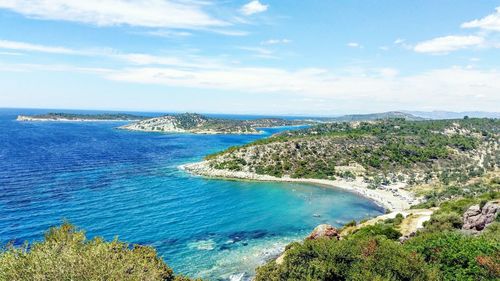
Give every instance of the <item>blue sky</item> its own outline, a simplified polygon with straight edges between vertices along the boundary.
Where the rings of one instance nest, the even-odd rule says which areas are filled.
[[[22,1],[0,0],[0,107],[21,107],[158,111],[190,111],[220,113],[289,114],[330,115],[398,110],[498,111],[500,103],[500,1],[465,1],[457,0],[423,1],[383,0],[349,1],[291,0],[287,1],[255,0],[234,1],[178,0],[89,0],[85,1],[51,0],[28,0]]]

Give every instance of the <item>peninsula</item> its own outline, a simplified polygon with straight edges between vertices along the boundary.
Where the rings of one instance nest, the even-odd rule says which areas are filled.
[[[17,117],[17,121],[69,121],[73,122],[80,121],[91,121],[89,122],[98,121],[136,121],[145,119],[147,117],[129,114],[117,113],[119,114],[84,114],[62,113],[46,113],[48,114],[30,115],[20,115]]]
[[[213,134],[258,134],[263,133],[258,128],[307,125],[312,122],[297,120],[289,120],[278,118],[267,118],[244,120],[236,119],[216,118],[194,113],[185,113],[183,114],[175,114],[152,118],[129,124],[119,127],[121,129],[136,131],[154,132],[175,133]]]
[[[388,119],[368,122],[354,122],[321,124],[301,130],[284,132],[243,146],[235,147],[206,157],[205,161],[182,166],[187,170],[195,174],[211,177],[232,178],[271,181],[305,182],[343,188],[370,198],[387,209],[396,211],[407,209],[424,201],[448,199],[458,195],[471,195],[484,191],[482,186],[468,186],[472,180],[498,171],[499,139],[500,119],[470,119],[427,121],[407,121],[403,119]]]

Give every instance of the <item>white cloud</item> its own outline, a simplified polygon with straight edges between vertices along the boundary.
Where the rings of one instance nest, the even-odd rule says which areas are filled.
[[[369,100],[370,110],[376,110],[402,108],[415,108],[448,109],[459,110],[477,108],[483,110],[495,110],[495,106],[500,103],[500,83],[500,72],[496,70],[485,70],[463,67],[455,67],[432,70],[413,75],[401,75],[395,68],[381,68],[371,69],[365,68],[332,70],[320,68],[302,68],[293,70],[270,67],[246,67],[237,63],[224,61],[220,59],[187,54],[171,56],[160,56],[136,53],[120,53],[113,50],[91,53],[63,47],[47,46],[2,40],[0,45],[20,51],[59,53],[71,55],[93,55],[112,60],[118,60],[121,64],[112,68],[91,68],[83,66],[22,64],[0,65],[0,71],[37,72],[49,71],[62,72],[77,72],[100,76],[113,81],[179,87],[244,93],[249,94],[269,93],[289,96],[293,99],[329,100],[331,104],[348,104],[351,109],[363,106]],[[240,47],[261,55],[273,55],[263,48]]]
[[[397,45],[400,44],[404,43],[405,41],[405,39],[399,38],[397,38],[393,43]]]
[[[287,44],[291,42],[291,40],[287,39],[268,39],[270,40],[263,41],[262,40],[261,45],[272,45],[283,44]]]
[[[325,69],[308,68],[291,71],[276,68],[227,66],[215,69],[183,70],[176,68],[147,67],[118,70],[105,76],[109,79],[118,81],[138,83],[167,85],[168,86],[250,92],[259,93],[282,93],[307,98],[323,98],[333,100],[365,100],[401,108],[411,108],[427,106],[438,108],[443,104],[455,109],[476,106],[484,109],[500,102],[500,98],[497,94],[500,90],[500,86],[497,82],[500,78],[500,71],[485,71],[456,67],[433,70],[410,76],[399,76],[397,70],[386,68],[368,71],[365,75],[341,75]]]
[[[349,47],[354,48],[360,48],[361,46],[359,43],[355,42],[350,42],[346,45]]]
[[[271,50],[266,48],[258,47],[248,47],[242,46],[244,47],[239,47],[239,49],[248,51],[254,53],[256,57],[267,58],[275,58],[277,57],[273,55],[274,53],[275,52]]]
[[[259,0],[254,0],[250,2],[241,7],[240,11],[245,15],[252,15],[258,13],[264,12],[268,9],[268,5],[266,5],[262,4]]]
[[[484,38],[477,36],[446,36],[440,37],[419,43],[414,47],[414,51],[422,53],[445,54],[449,52],[470,47],[479,46],[484,43]]]
[[[203,6],[207,3],[196,1],[174,1],[152,0],[136,0],[132,1],[126,0],[87,0],[83,1],[73,0],[26,0],[22,1],[14,0],[0,0],[0,8],[8,9],[32,18],[51,20],[61,20],[86,23],[101,26],[126,25],[134,26],[162,28],[188,28],[195,29],[205,27],[212,27],[229,25],[227,22],[214,18],[203,10]]]
[[[221,29],[217,29],[213,28],[206,31],[208,31],[222,35],[233,36],[245,36],[249,34],[249,32],[240,30]]]
[[[497,7],[495,13],[487,16],[481,19],[478,19],[463,23],[461,26],[463,28],[478,28],[486,30],[499,31],[500,31],[500,7]]]
[[[209,68],[217,67],[220,65],[213,59],[185,56],[160,56],[138,53],[121,53],[116,50],[107,48],[100,48],[84,49],[78,50],[65,47],[43,45],[24,42],[4,40],[0,40],[0,49],[14,50],[18,52],[14,53],[10,52],[0,52],[0,54],[11,55],[21,55],[21,52],[36,52],[76,56],[85,56],[116,60],[127,64],[140,65],[164,65],[181,67],[200,68],[198,67]],[[266,54],[265,50],[261,50],[262,54]]]
[[[202,65],[196,68],[189,68],[173,66],[159,66],[149,65],[149,60],[136,60],[141,66],[131,66],[121,69],[99,69],[61,65],[44,65],[0,64],[0,71],[30,71],[81,72],[99,76],[113,81],[195,89],[225,91],[235,94],[278,94],[288,98],[279,106],[293,106],[289,101],[302,99],[321,100],[326,109],[341,106],[350,111],[355,110],[376,111],[402,109],[438,110],[497,110],[496,105],[500,104],[500,84],[495,82],[500,80],[500,72],[496,70],[469,69],[465,67],[455,67],[432,70],[413,75],[405,76],[399,75],[395,69],[366,69],[365,73],[339,73],[328,69],[308,68],[289,70],[267,67],[246,67],[221,63],[210,68]],[[294,110],[304,110],[302,102]],[[251,95],[242,97],[253,100]]]
[[[192,33],[185,31],[165,30],[153,30],[151,31],[147,31],[145,34],[153,36],[169,38],[180,37],[188,37],[192,35]]]
[[[14,52],[5,52],[1,51],[0,54],[0,55],[13,56],[19,56],[23,55],[22,53]]]
[[[0,49],[5,49],[21,51],[28,51],[48,53],[61,54],[78,54],[81,52],[79,51],[63,47],[51,46],[40,45],[14,41],[4,40],[0,40]]]

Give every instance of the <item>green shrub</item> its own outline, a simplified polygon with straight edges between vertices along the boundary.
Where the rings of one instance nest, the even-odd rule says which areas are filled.
[[[430,220],[424,223],[425,231],[429,232],[442,231],[457,229],[461,228],[463,224],[462,216],[456,213],[452,212],[440,212],[438,213],[432,214]]]
[[[405,249],[400,245],[381,236],[375,237],[359,237],[355,239],[341,240],[340,241],[327,239],[307,240],[302,244],[296,244],[287,251],[283,264],[279,265],[273,261],[257,269],[256,281],[284,280],[291,281],[316,280],[424,280],[438,280],[438,273],[425,263],[419,255],[415,255]]]
[[[404,219],[404,216],[400,213],[398,213],[395,217],[394,221],[394,225],[397,226],[401,224]]]
[[[351,220],[353,221],[350,221],[343,226],[345,227],[352,227],[357,225],[356,221],[355,220]]]
[[[494,280],[500,278],[500,265],[499,261],[500,255],[500,245],[498,241],[490,240],[484,237],[476,237],[466,236],[457,232],[435,232],[433,233],[425,233],[409,240],[404,245],[405,248],[418,254],[422,255],[427,262],[438,267],[443,276],[444,280]]]
[[[404,216],[400,213],[399,213],[394,217],[396,218],[391,218],[384,220],[385,225],[386,224],[390,224],[394,226],[399,226],[402,222],[404,220]]]
[[[357,238],[362,237],[384,236],[389,239],[392,240],[396,240],[403,235],[392,226],[393,225],[382,223],[376,223],[378,224],[363,227],[354,232],[351,237]]]
[[[483,237],[483,238],[491,241],[495,241],[496,243],[500,243],[500,222],[499,220],[500,216],[497,215],[497,217],[496,221],[491,224],[482,232],[481,237]]]
[[[57,228],[52,228],[46,232],[44,241],[18,248],[9,245],[0,255],[0,280],[33,280],[48,281],[71,280],[77,281],[96,280],[137,280],[188,281],[189,279],[179,276],[174,276],[173,271],[164,262],[151,247],[136,245],[131,245],[121,242],[116,239],[110,242],[106,242],[99,237],[88,241],[83,231],[79,231],[72,225],[65,223]]]

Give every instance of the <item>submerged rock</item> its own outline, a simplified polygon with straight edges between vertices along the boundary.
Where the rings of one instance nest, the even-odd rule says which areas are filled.
[[[328,224],[321,224],[316,227],[307,238],[308,239],[313,240],[324,237],[332,239],[337,239],[337,241],[340,237],[340,236],[336,228]]]
[[[500,210],[500,201],[492,201],[488,202],[481,208],[480,205],[473,205],[464,213],[463,218],[464,223],[462,227],[463,230],[473,231],[473,232],[477,231],[481,231],[488,225],[495,221],[497,215]]]

